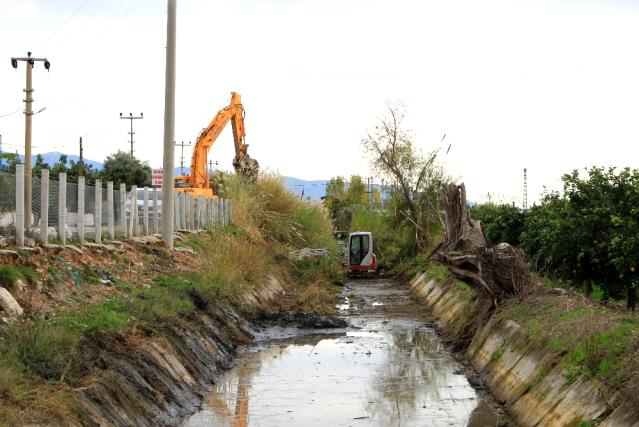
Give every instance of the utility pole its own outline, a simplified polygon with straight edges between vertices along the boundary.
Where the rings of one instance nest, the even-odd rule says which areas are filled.
[[[174,237],[174,175],[173,171],[174,163],[175,119],[175,94],[176,50],[176,6],[177,0],[167,0],[167,32],[166,55],[165,94],[164,137],[163,168],[162,195],[162,237],[165,244],[168,249],[173,249]]]
[[[185,146],[189,146],[191,145],[191,141],[187,142],[189,143],[187,145],[183,140],[182,143],[178,144],[179,143],[175,143],[175,146],[177,146],[181,147],[180,166],[180,175],[184,176],[183,166],[184,168],[184,148]]]
[[[138,119],[143,119],[143,113],[140,113],[140,116],[133,116],[132,113],[129,113],[129,116],[123,116],[123,113],[120,113],[120,119],[123,119],[130,120],[130,132],[128,132],[130,135],[130,146],[131,144],[130,153],[131,157],[133,157],[134,150],[133,147],[134,141],[133,136],[135,132],[133,130],[133,120]]]
[[[367,190],[369,201],[369,208],[372,212],[373,208],[373,196],[372,192],[373,182],[373,177],[368,177],[366,178],[367,182]]]
[[[46,70],[50,70],[50,61],[46,58],[35,58],[31,56],[32,52],[28,52],[27,57],[11,57],[12,68],[17,69],[18,65],[18,61],[22,61],[27,62],[26,71],[26,87],[24,91],[26,95],[25,100],[25,135],[24,180],[25,192],[24,196],[25,212],[24,220],[25,224],[25,230],[30,231],[30,226],[32,210],[32,166],[31,162],[32,152],[32,118],[33,114],[32,109],[33,98],[32,95],[33,91],[32,82],[32,70],[35,62],[43,62]]]
[[[522,202],[523,211],[527,211],[527,168],[524,168],[523,172],[524,174],[523,196],[523,204]]]
[[[79,139],[79,166],[78,175],[80,176],[84,176],[83,173],[83,141],[81,136]]]

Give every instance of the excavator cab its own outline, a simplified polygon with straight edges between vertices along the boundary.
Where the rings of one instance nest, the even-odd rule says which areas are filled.
[[[354,232],[349,234],[347,249],[347,262],[345,265],[348,277],[372,274],[377,271],[376,257],[373,251],[373,240],[371,232]]]

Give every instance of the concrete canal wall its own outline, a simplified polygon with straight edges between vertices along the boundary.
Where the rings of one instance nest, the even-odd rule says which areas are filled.
[[[516,422],[523,426],[599,426],[639,427],[639,409],[623,404],[611,408],[607,403],[602,384],[582,376],[569,380],[561,359],[546,349],[534,346],[524,330],[514,321],[493,316],[484,325],[471,330],[470,343],[465,351],[465,356],[481,376],[496,398],[503,404]],[[435,281],[422,272],[409,281],[411,289],[432,312],[445,332],[455,336],[467,331],[474,319],[481,315],[482,305],[471,290],[451,280]]]

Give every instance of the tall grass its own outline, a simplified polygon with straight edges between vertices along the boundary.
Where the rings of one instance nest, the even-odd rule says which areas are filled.
[[[225,185],[225,196],[233,200],[234,205],[234,224],[245,231],[251,240],[258,242],[267,242],[278,246],[282,245],[289,250],[307,247],[324,247],[333,253],[337,253],[337,246],[331,234],[332,224],[328,214],[322,206],[317,204],[308,205],[284,188],[281,177],[268,173],[262,174],[256,185],[248,185],[241,177],[233,176],[227,178]]]

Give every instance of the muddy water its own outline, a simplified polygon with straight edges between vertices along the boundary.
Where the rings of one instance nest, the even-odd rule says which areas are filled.
[[[258,345],[244,349],[235,368],[222,377],[214,386],[202,410],[186,422],[185,426],[464,426],[483,426],[500,425],[500,416],[469,384],[461,367],[446,350],[425,317],[424,308],[414,304],[405,287],[386,281],[359,281],[345,285],[344,303],[339,306],[340,313],[348,319],[350,327],[340,330],[301,330],[294,327],[270,327],[258,333]]]

